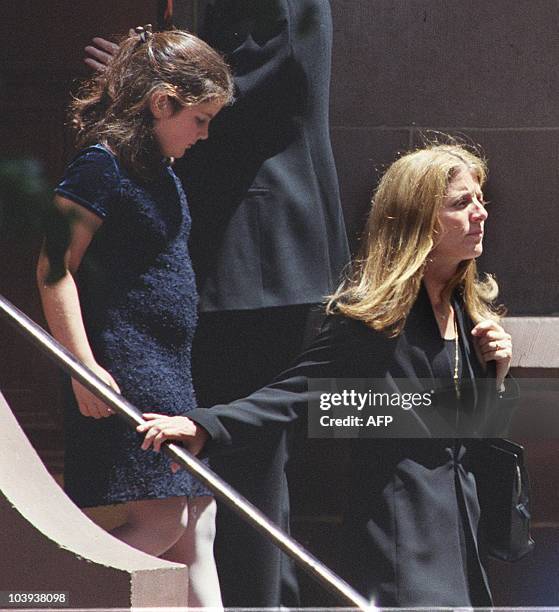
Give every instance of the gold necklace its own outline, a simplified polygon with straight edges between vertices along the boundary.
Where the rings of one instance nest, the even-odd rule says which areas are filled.
[[[455,338],[455,358],[453,378],[455,389],[456,396],[459,401],[461,396],[459,373],[459,344],[457,322],[456,318],[456,314],[453,308],[452,308],[454,328]]]

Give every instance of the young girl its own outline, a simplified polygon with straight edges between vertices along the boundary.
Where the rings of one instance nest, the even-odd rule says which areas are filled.
[[[169,164],[171,158],[180,156],[198,140],[207,138],[209,122],[232,97],[232,78],[222,58],[202,41],[184,31],[153,32],[146,26],[124,40],[116,57],[107,69],[87,84],[72,105],[71,114],[81,152],[73,160],[56,189],[55,205],[68,221],[70,231],[62,275],[52,278],[56,269],[54,258],[49,259],[49,235],[38,262],[38,281],[45,314],[53,335],[111,386],[140,408],[158,410],[170,415],[183,415],[196,406],[191,377],[191,345],[196,323],[197,292],[187,247],[190,219],[185,193]],[[147,553],[190,565],[189,605],[221,606],[220,595],[213,554],[215,503],[209,490],[185,472],[173,477],[165,456],[141,451],[141,438],[127,424],[111,416],[111,409],[74,380],[65,411],[65,489],[80,508],[127,502],[128,521],[112,533],[123,541]]]

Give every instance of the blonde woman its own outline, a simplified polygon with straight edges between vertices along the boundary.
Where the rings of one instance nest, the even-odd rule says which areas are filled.
[[[436,389],[436,405],[407,411],[403,428],[396,430],[408,437],[353,440],[345,541],[348,552],[340,568],[348,580],[380,606],[491,606],[491,597],[483,562],[482,543],[479,536],[480,512],[475,476],[468,467],[480,441],[470,439],[505,414],[508,401],[502,393],[511,358],[511,338],[501,327],[497,310],[492,306],[498,289],[493,278],[478,279],[475,260],[481,254],[487,211],[482,190],[487,173],[484,161],[461,146],[440,144],[404,155],[387,170],[378,187],[363,238],[360,256],[355,260],[352,275],[327,302],[328,317],[323,332],[297,363],[269,386],[234,404],[189,412],[189,419],[146,414],[149,424],[138,429],[146,434],[143,448],[156,447],[166,438],[183,439],[195,453],[205,444],[210,454],[229,444],[263,443],[267,436],[281,435],[291,421],[306,414],[308,402],[314,397],[307,384],[314,378],[374,379],[397,391],[400,379],[423,393]],[[452,432],[440,438],[440,431]]]

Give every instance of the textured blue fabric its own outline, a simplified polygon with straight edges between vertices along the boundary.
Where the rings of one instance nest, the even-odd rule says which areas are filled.
[[[190,218],[185,194],[171,167],[162,165],[156,180],[141,182],[130,175],[112,154],[98,144],[81,151],[70,165],[56,191],[101,216],[103,223],[93,238],[76,275],[86,330],[97,361],[113,375],[125,397],[142,410],[175,415],[185,414],[196,406],[191,374],[191,345],[197,319],[197,291],[187,246]],[[68,388],[66,407],[65,486],[71,498],[82,508],[140,499],[205,495],[211,493],[183,470],[173,476],[167,459],[160,454],[139,449],[142,437],[117,417],[97,420],[82,417]]]
[[[81,152],[75,157],[68,167],[63,179],[55,188],[55,192],[82,205],[102,218],[104,218],[109,214],[111,205],[118,201],[121,191],[119,167],[115,158],[103,147],[96,145]]]

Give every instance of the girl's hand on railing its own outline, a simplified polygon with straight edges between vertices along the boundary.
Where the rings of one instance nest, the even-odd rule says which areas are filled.
[[[115,412],[101,400],[94,395],[76,380],[72,380],[72,386],[78,405],[80,411],[83,416],[89,417],[97,419],[108,417]],[[113,388],[118,393],[120,393],[120,388],[109,372],[97,364],[87,364],[89,368],[109,386]]]
[[[154,451],[159,452],[162,443],[166,440],[174,440],[182,442],[187,449],[194,455],[198,454],[203,447],[209,436],[205,429],[187,417],[183,416],[170,416],[152,413],[144,413],[143,418],[149,422],[137,426],[136,431],[140,433],[145,433],[145,437],[141,447],[144,451],[153,446]]]

